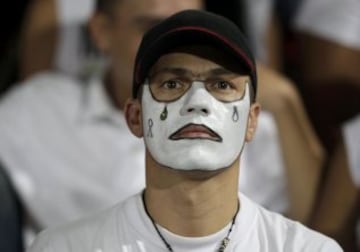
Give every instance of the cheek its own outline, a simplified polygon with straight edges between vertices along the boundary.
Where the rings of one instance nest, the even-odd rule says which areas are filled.
[[[116,29],[113,33],[111,46],[113,52],[116,57],[121,58],[123,62],[124,61],[128,62],[132,68],[134,63],[136,54],[142,38],[143,34],[139,31],[122,26],[118,26],[113,28]]]
[[[132,64],[134,64],[136,52],[137,48],[129,38],[125,38],[127,39],[114,40],[112,47],[113,54],[112,56],[117,58],[117,61],[121,61],[132,67]]]
[[[114,66],[116,73],[117,71],[118,78],[123,79],[131,82],[132,77],[132,73],[135,62],[136,53],[138,48],[139,39],[127,38],[123,39],[114,40],[112,47],[112,51],[110,55],[110,58],[113,63],[113,68]]]

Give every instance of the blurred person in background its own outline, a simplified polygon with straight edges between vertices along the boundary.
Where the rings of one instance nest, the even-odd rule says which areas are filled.
[[[329,159],[328,166],[324,180],[324,185],[320,191],[319,198],[315,208],[313,217],[311,219],[310,226],[315,229],[334,238],[341,244],[345,251],[354,252],[360,251],[360,172],[360,116],[358,116],[346,122],[342,127],[342,135],[335,148],[333,153]]]
[[[304,0],[300,6],[296,17],[294,21],[294,28],[297,32],[300,40],[300,75],[302,79],[302,84],[304,88],[304,99],[307,109],[317,131],[329,155],[331,155],[334,147],[339,140],[341,133],[341,125],[346,121],[357,115],[360,111],[360,73],[359,69],[360,61],[360,2],[356,0]]]
[[[312,227],[333,237],[339,241],[346,251],[360,251],[356,246],[356,221],[359,217],[359,172],[360,164],[358,160],[360,144],[359,140],[360,132],[359,124],[360,102],[360,74],[359,70],[360,62],[360,2],[356,0],[303,0],[303,1],[294,20],[293,27],[299,39],[299,59],[300,63],[299,74],[303,88],[304,100],[311,119],[320,138],[326,150],[327,159],[313,216],[310,223]],[[359,238],[359,223],[357,233]]]

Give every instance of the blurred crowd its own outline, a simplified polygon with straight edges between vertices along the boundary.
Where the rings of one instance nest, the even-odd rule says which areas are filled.
[[[356,0],[234,0],[228,1],[202,0],[30,0],[14,2],[10,19],[6,23],[0,50],[0,251],[17,252],[23,251],[37,233],[45,228],[62,224],[105,208],[142,190],[145,182],[143,143],[128,132],[122,111],[125,101],[131,95],[132,73],[136,50],[145,31],[169,15],[185,9],[205,9],[228,17],[243,29],[253,47],[258,63],[258,101],[263,106],[255,139],[245,147],[240,166],[239,190],[261,205],[306,225],[337,240],[346,252],[360,252],[360,68],[360,2]],[[113,1],[119,1],[118,8],[108,8]]]

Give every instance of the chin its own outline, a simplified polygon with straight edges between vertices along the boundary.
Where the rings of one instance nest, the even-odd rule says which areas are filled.
[[[188,178],[188,179],[196,181],[202,181],[210,179],[225,170],[227,168],[218,168],[220,169],[212,170],[181,170],[175,169],[178,171]]]
[[[173,165],[174,163],[173,169],[185,171],[190,172],[201,172],[205,173],[214,172],[221,170],[223,170],[229,167],[229,165],[224,165],[210,156],[203,156],[194,154],[190,154],[186,156],[186,160],[185,162],[183,158],[182,161],[178,160],[180,162],[174,162]],[[181,163],[181,166],[177,165]],[[214,155],[211,156],[214,157]]]

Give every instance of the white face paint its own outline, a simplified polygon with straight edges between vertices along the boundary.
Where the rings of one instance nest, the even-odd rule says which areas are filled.
[[[144,137],[147,148],[154,159],[161,165],[175,169],[182,170],[206,170],[211,171],[227,167],[234,163],[241,152],[244,144],[250,106],[249,84],[246,84],[245,94],[241,100],[225,103],[217,100],[206,90],[202,82],[195,81],[187,92],[179,99],[175,101],[167,103],[156,101],[152,96],[149,85],[144,85],[142,100],[143,121]],[[165,107],[167,111],[167,115],[165,120],[160,119],[164,114]],[[205,127],[209,129],[205,132]],[[215,133],[208,133],[211,131]]]

